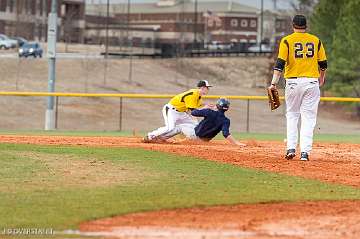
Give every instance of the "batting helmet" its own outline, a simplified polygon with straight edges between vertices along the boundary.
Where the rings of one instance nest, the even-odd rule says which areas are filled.
[[[227,111],[229,109],[230,105],[230,104],[229,100],[228,100],[224,98],[221,98],[217,101],[216,106],[218,110]]]
[[[295,15],[293,19],[293,27],[296,29],[306,29],[307,25],[306,17],[303,15]]]

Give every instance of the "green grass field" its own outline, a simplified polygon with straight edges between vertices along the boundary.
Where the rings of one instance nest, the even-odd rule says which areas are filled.
[[[4,228],[51,228],[58,230],[77,228],[80,222],[88,220],[135,212],[164,209],[236,204],[243,203],[264,203],[286,201],[327,200],[360,199],[360,189],[347,186],[323,183],[318,181],[241,168],[236,166],[187,157],[138,149],[65,146],[51,146],[0,144],[1,163],[0,174],[0,225]]]

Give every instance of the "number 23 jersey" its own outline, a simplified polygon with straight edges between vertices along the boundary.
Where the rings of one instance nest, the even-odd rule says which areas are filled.
[[[286,62],[285,69],[284,77],[287,78],[302,77],[317,78],[320,76],[318,62],[326,61],[326,56],[324,47],[322,43],[319,38],[309,33],[305,33],[295,32],[283,38],[280,43],[279,49],[279,53],[278,57]]]

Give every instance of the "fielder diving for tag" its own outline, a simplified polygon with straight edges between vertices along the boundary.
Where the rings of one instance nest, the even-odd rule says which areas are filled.
[[[194,137],[192,129],[196,126],[197,122],[193,120],[189,112],[195,109],[203,107],[203,105],[201,97],[208,94],[209,90],[211,86],[207,80],[200,80],[197,85],[198,89],[192,89],[177,95],[172,98],[169,103],[165,104],[162,111],[165,124],[165,126],[157,129],[149,133],[144,137],[143,142],[150,142],[156,140],[160,140],[169,138],[179,133],[177,126],[182,125],[182,132],[188,137]]]
[[[190,114],[195,117],[204,117],[198,124],[193,124],[185,123],[177,125],[172,131],[166,134],[162,135],[162,139],[166,140],[182,132],[187,138],[194,139],[199,139],[203,141],[209,141],[215,137],[218,133],[222,132],[223,136],[231,143],[240,146],[246,146],[246,144],[241,143],[235,139],[230,133],[230,119],[225,116],[225,112],[229,109],[230,103],[226,98],[220,98],[216,104],[216,109],[211,109],[213,108],[210,104],[201,109],[193,109]],[[145,141],[146,142],[150,142],[149,140]]]

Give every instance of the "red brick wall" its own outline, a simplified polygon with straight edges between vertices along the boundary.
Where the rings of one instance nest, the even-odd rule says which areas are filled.
[[[133,21],[172,21],[191,22],[189,21],[195,22],[195,14],[191,13],[184,13],[178,12],[180,13],[130,13],[130,20]],[[127,13],[123,13],[119,14],[116,14],[115,17],[118,18],[123,19],[127,19],[128,16]],[[197,22],[201,22],[202,20],[202,13],[199,13],[197,17]]]

